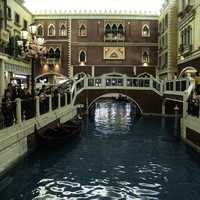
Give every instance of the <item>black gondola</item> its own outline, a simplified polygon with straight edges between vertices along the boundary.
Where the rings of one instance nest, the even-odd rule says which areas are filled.
[[[64,144],[71,141],[76,138],[80,137],[81,125],[82,124],[78,121],[70,121],[64,124],[54,128],[55,127],[48,128],[44,133],[38,134],[40,140],[42,144],[46,144],[50,146],[57,146],[61,144]]]

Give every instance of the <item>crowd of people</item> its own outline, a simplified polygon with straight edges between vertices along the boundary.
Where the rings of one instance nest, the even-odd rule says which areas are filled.
[[[22,114],[22,120],[29,119],[35,116],[35,100],[29,91],[28,88],[22,89],[20,85],[13,85],[9,83],[6,90],[5,89],[4,95],[2,99],[1,107],[0,107],[2,115],[1,124],[0,126],[7,127],[13,125],[16,121],[16,98],[20,98],[21,100]],[[44,85],[43,85],[41,89],[36,89],[35,94],[35,95],[40,97],[40,113],[42,114],[48,112],[49,108],[49,100],[48,95],[52,95],[52,108],[55,109],[58,105],[58,93],[62,93],[66,92],[63,87],[58,88],[48,87]]]

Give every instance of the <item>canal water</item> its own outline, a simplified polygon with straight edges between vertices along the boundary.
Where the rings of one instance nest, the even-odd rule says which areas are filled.
[[[1,182],[0,187],[0,200],[80,200],[84,199],[99,200],[155,200],[159,199],[164,200],[200,200],[200,160],[199,155],[173,136],[173,120],[163,120],[157,117],[144,117],[137,119],[130,103],[110,100],[111,101],[101,102],[97,103],[93,114],[91,118],[84,121],[80,139],[54,149],[49,149],[42,147],[27,157],[17,165],[15,169],[11,170]]]

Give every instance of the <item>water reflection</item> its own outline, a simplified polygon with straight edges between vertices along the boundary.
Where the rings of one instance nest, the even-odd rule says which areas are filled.
[[[95,108],[94,115],[95,127],[98,133],[96,134],[102,134],[106,135],[113,134],[126,134],[130,130],[130,126],[132,126],[133,118],[135,117],[133,114],[133,108],[130,103],[123,101],[119,101],[111,100],[109,101],[96,103]]]
[[[136,122],[132,105],[124,102],[109,101],[96,104],[95,115],[93,120],[85,121],[82,133],[82,139],[57,150],[39,150],[32,155],[29,159],[25,159],[19,166],[8,175],[11,181],[8,181],[7,186],[0,190],[0,200],[7,200],[80,200],[84,199],[93,200],[167,200],[177,199],[186,200],[190,199],[194,200],[198,200],[200,195],[199,187],[200,183],[199,179],[200,173],[199,162],[200,164],[199,155],[191,157],[184,145],[179,143],[175,140],[169,140],[173,123],[167,120],[164,124],[160,118],[142,118]]]

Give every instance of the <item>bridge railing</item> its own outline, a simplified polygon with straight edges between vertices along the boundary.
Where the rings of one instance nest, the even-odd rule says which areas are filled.
[[[91,78],[87,78],[87,87],[106,88],[120,88],[122,87],[126,89],[131,88],[149,88],[154,89],[159,92],[163,92],[162,91],[161,83],[155,79],[151,78],[141,78],[123,77],[95,77]]]
[[[164,84],[164,92],[169,92],[178,93],[186,91],[189,87],[191,83],[192,82],[188,79],[179,79],[181,80],[177,79],[179,80],[175,80],[165,81]]]
[[[62,94],[58,94],[54,96],[49,94],[46,98],[42,99],[38,96],[34,98],[24,99],[17,98],[15,101],[9,102],[9,106],[8,104],[2,103],[1,107],[0,118],[0,129],[3,129],[9,127],[15,126],[16,124],[20,124],[24,121],[26,121],[35,118],[39,118],[39,117],[49,113],[65,107],[71,104],[72,103],[70,99],[72,94],[66,93]]]

